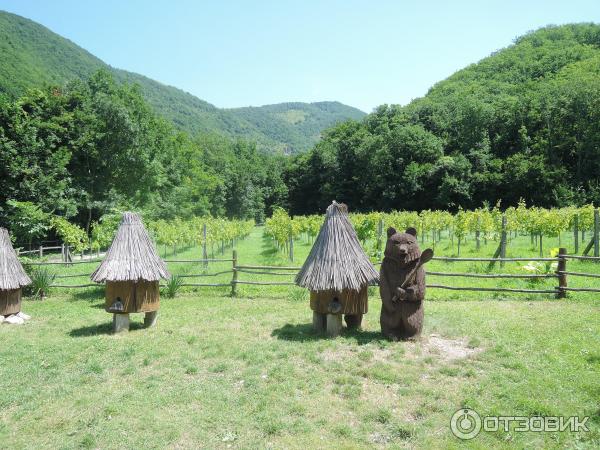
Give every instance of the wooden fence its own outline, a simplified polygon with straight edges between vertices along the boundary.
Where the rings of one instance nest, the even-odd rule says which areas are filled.
[[[60,258],[61,262],[72,262],[75,254],[69,246],[63,243],[62,245],[48,246],[41,245],[35,249],[27,250],[21,250],[17,247],[16,251],[19,256],[28,255],[36,256],[40,258],[47,256],[49,251],[60,250]],[[94,256],[99,257],[101,251],[99,250],[93,251],[88,249],[87,255],[91,260]],[[82,251],[79,255],[82,260],[86,258],[86,253]]]
[[[593,278],[600,278],[600,274],[594,274],[579,272],[567,271],[567,259],[589,260],[600,262],[600,257],[568,255],[566,249],[560,247],[558,256],[554,258],[470,258],[448,257],[434,257],[433,260],[448,262],[549,262],[557,262],[557,270],[552,273],[528,274],[485,274],[462,272],[447,272],[427,271],[428,277],[459,277],[483,279],[557,279],[557,286],[552,289],[528,289],[493,287],[461,286],[452,286],[441,284],[427,284],[428,288],[467,291],[541,294],[553,294],[558,298],[565,298],[568,291],[581,292],[600,292],[597,288],[569,288],[567,276],[573,276]],[[257,266],[234,266],[234,273],[268,274],[273,275],[290,275],[290,272],[268,272],[273,270],[282,271],[298,271],[301,267]],[[241,281],[236,276],[232,280],[232,296],[236,293],[235,286],[239,284],[258,285],[294,285],[294,282],[269,282]]]
[[[450,272],[427,271],[428,278],[454,278],[459,277],[475,279],[522,279],[526,280],[541,279],[555,279],[558,285],[553,288],[535,289],[496,287],[456,286],[441,284],[427,284],[427,288],[463,291],[494,292],[539,294],[553,294],[558,298],[565,298],[568,291],[577,292],[600,292],[600,288],[577,288],[568,286],[568,277],[582,277],[594,279],[600,278],[600,273],[587,273],[568,270],[568,260],[584,260],[600,262],[600,257],[569,255],[565,248],[560,248],[557,256],[553,258],[471,258],[449,257],[434,257],[433,260],[451,263],[452,262],[531,262],[558,263],[555,271],[549,273],[527,274]],[[209,278],[231,273],[231,280],[226,282],[185,282],[180,285],[186,287],[230,287],[232,296],[237,295],[237,285],[264,286],[292,286],[296,284],[292,281],[260,280],[243,279],[244,275],[268,275],[274,277],[282,276],[291,277],[299,271],[301,267],[281,266],[243,265],[238,263],[238,255],[235,249],[231,258],[175,259],[168,259],[164,261],[171,264],[197,264],[205,270],[209,263],[232,263],[232,268],[211,273],[203,273],[178,275],[182,278]],[[27,262],[28,265],[42,266],[51,265],[63,265],[70,266],[101,262],[97,260],[90,260],[67,262]],[[93,283],[77,284],[62,284],[58,282],[50,286],[57,288],[71,288],[75,289],[99,286]],[[90,277],[86,272],[76,274],[56,275],[55,279],[60,280],[72,278]]]
[[[61,250],[61,255],[65,255],[65,248],[69,248],[62,244],[58,246],[45,246],[41,245],[37,248],[30,250],[23,251],[18,248],[16,249],[18,255],[35,255],[41,258],[50,250]],[[63,259],[64,261],[64,256]]]

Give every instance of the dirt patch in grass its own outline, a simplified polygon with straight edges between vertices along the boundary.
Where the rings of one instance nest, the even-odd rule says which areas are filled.
[[[434,358],[442,362],[468,358],[483,350],[467,338],[458,338],[454,339],[442,337],[436,334],[432,334],[413,341],[404,341],[396,343],[384,348],[374,345],[366,345],[359,349],[353,345],[338,345],[332,348],[326,348],[320,355],[324,362],[342,362],[357,357],[366,362],[387,362],[398,361],[405,357],[409,359]]]
[[[410,344],[421,347],[424,355],[435,356],[442,360],[449,361],[467,358],[472,356],[480,352],[482,348],[475,348],[469,345],[469,341],[467,338],[453,339],[445,338],[435,334],[433,334],[427,337],[423,337],[420,341],[408,344]]]

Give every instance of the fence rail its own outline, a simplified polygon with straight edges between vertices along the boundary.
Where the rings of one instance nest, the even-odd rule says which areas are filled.
[[[443,285],[435,284],[429,284],[425,287],[431,288],[435,288],[451,290],[471,291],[494,292],[500,292],[523,293],[537,293],[535,294],[550,293],[557,294],[558,288],[552,290],[546,289],[547,290],[526,289],[504,288],[492,287],[494,288],[476,287],[460,287]]]
[[[447,262],[517,262],[528,261],[543,262],[556,261],[556,258],[542,258],[538,257],[524,258],[477,258],[473,257],[469,258],[457,257],[434,257],[431,259],[435,260]]]
[[[497,279],[530,279],[553,278],[557,278],[560,276],[557,274],[491,274],[480,274],[462,273],[440,272],[427,271],[427,275],[437,276],[456,277],[478,278]]]
[[[600,257],[593,257],[570,255],[566,254],[566,249],[560,247],[558,257],[550,258],[475,258],[435,257],[434,260],[445,262],[467,262],[471,261],[488,262],[504,261],[508,262],[531,261],[558,262],[557,270],[551,273],[528,274],[448,272],[428,271],[427,275],[435,277],[486,279],[520,279],[527,280],[558,279],[558,285],[552,288],[540,289],[511,288],[507,287],[452,286],[443,284],[427,284],[427,288],[461,291],[542,294],[554,294],[559,298],[564,298],[567,292],[600,292],[600,288],[586,288],[567,287],[567,276],[583,277],[596,279],[600,278],[600,274],[571,271],[567,271],[567,263],[568,259],[581,260],[600,260]],[[192,281],[180,284],[184,287],[230,287],[232,296],[237,295],[237,285],[262,286],[292,286],[296,284],[292,281],[264,280],[249,280],[239,279],[240,274],[245,275],[294,276],[301,268],[297,266],[276,266],[246,265],[238,264],[238,252],[234,250],[231,258],[176,259],[164,260],[168,263],[179,264],[179,263],[200,264],[205,272],[209,262],[232,263],[231,268],[210,273],[204,273],[183,274],[178,276],[185,279],[215,277],[231,273],[231,280],[226,282],[205,283]],[[62,262],[55,261],[41,262],[27,262],[26,264],[39,266],[48,265],[55,265],[68,266],[101,262],[97,260]],[[58,282],[50,286],[56,288],[75,289],[102,286],[94,283],[88,283],[69,285]],[[56,280],[89,277],[89,273],[78,273],[76,274],[55,275]]]

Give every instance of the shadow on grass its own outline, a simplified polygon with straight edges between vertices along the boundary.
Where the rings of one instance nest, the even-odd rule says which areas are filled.
[[[78,290],[72,293],[72,297],[70,301],[87,301],[90,305],[91,308],[104,309],[104,287],[105,286],[101,285],[97,288],[87,288],[83,290]]]
[[[306,324],[287,324],[280,328],[274,330],[270,335],[282,340],[298,342],[306,342],[317,341],[331,338],[324,333],[319,333],[313,330],[311,322]],[[344,328],[341,335],[342,338],[354,340],[358,345],[363,345],[374,342],[387,342],[387,339],[379,332],[372,331],[352,330]]]
[[[275,260],[279,256],[279,252],[277,248],[273,244],[270,238],[263,234],[262,241],[262,250],[260,254],[262,257],[266,258],[270,261]]]
[[[74,300],[85,300],[89,301],[100,300],[104,300],[104,286],[100,285],[99,287],[92,287],[81,290],[76,290],[71,295]]]
[[[112,335],[112,321],[108,321],[103,323],[95,325],[83,327],[71,330],[69,333],[69,336],[74,337],[88,337],[102,335]],[[142,323],[130,322],[130,331],[134,331],[146,328]]]
[[[318,341],[327,337],[323,334],[320,334],[314,331],[311,323],[307,324],[298,324],[294,325],[290,324],[286,324],[280,328],[274,330],[270,335],[281,340],[300,342]]]

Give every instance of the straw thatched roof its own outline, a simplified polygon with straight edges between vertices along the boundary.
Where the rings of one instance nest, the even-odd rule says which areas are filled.
[[[92,281],[96,282],[115,281],[157,281],[162,278],[166,279],[171,276],[164,262],[158,254],[155,246],[143,224],[139,215],[135,213],[125,212],[115,237],[102,263],[91,276]]]
[[[0,290],[9,290],[18,289],[24,286],[31,284],[31,280],[24,270],[13,247],[7,230],[3,228],[0,228]]]
[[[362,248],[350,221],[348,217],[347,206],[334,201],[327,209],[326,217],[308,257],[296,278],[296,284],[314,291],[334,290],[339,291],[346,289],[358,291],[366,285],[378,283],[379,275]]]

